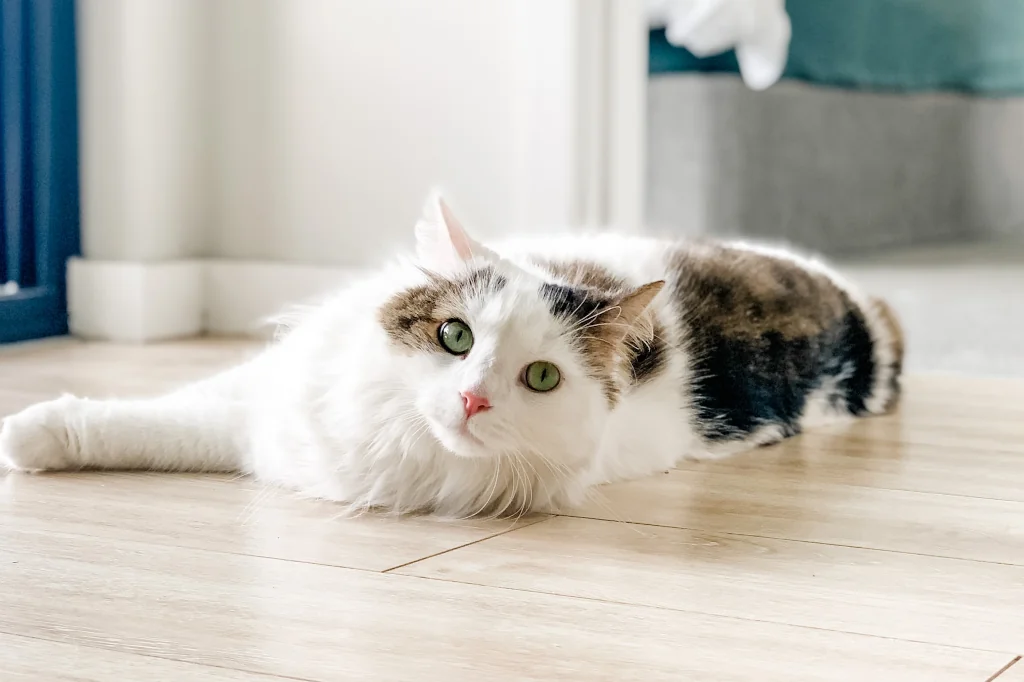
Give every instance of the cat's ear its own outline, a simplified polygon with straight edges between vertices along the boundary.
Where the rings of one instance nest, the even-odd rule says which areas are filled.
[[[655,298],[665,285],[665,281],[659,280],[641,286],[623,295],[602,315],[603,321],[611,323],[621,334],[621,339],[629,336],[648,338],[653,336],[652,320],[650,316],[644,314],[648,309]]]
[[[467,262],[477,259],[492,261],[498,257],[491,251],[471,238],[444,200],[439,192],[435,190],[430,194],[424,207],[422,215],[415,228],[417,255],[420,265],[429,270],[443,274],[464,268]]]

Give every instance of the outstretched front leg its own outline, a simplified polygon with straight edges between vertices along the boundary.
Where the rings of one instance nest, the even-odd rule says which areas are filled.
[[[26,471],[78,469],[126,469],[180,471],[236,471],[243,468],[247,412],[243,403],[232,396],[197,386],[161,398],[141,400],[91,400],[68,395],[32,406],[4,420],[0,432],[0,467]]]

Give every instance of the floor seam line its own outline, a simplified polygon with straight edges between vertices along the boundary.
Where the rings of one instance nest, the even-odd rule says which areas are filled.
[[[860,490],[876,490],[890,492],[906,493],[918,495],[932,495],[965,499],[981,500],[1011,504],[1024,505],[1024,500],[999,497],[988,497],[963,493],[956,493],[943,491],[921,490],[906,488],[884,486],[862,485],[851,483],[828,482],[824,485],[839,486]],[[694,469],[681,469],[677,468],[672,471],[696,474],[707,474],[713,476],[740,476],[751,472],[735,469],[725,472],[707,472]],[[1023,459],[1024,454],[1020,454]]]
[[[128,656],[135,656],[185,665],[238,672],[249,675],[265,677],[271,680],[290,680],[296,682],[320,682],[316,679],[228,666],[214,663],[201,663],[184,659],[147,653],[80,642],[11,632],[4,630],[0,630],[0,634],[12,637],[19,637],[36,641],[80,647],[98,651],[110,652]]]
[[[440,551],[379,571],[382,574],[390,574],[394,571],[440,556],[498,537],[539,524],[556,517],[552,515],[521,525],[517,525],[502,531]]]
[[[394,575],[444,583],[532,594],[643,609],[649,609],[737,621],[784,627],[790,627],[821,632],[827,632],[858,637],[863,637],[928,646],[934,646],[965,651],[970,651],[993,654],[1013,655],[1010,651],[999,649],[986,649],[968,646],[932,642],[928,641],[844,630],[772,620],[714,613],[659,605],[645,604],[526,588],[481,583],[408,573]]]
[[[19,529],[15,526],[10,526],[0,523],[0,527],[8,528],[16,532],[59,536],[63,535],[100,541],[106,540],[117,543],[139,544],[146,546],[214,554],[224,556],[232,556],[283,562],[297,564],[363,572],[377,574],[391,569],[368,568],[282,557],[215,549],[211,548],[177,544],[169,544],[145,540],[118,538],[113,539],[91,534],[63,531],[56,533],[51,531]],[[515,528],[491,535],[465,544],[471,544],[515,530]],[[520,526],[525,528],[540,521]]]
[[[1019,662],[1021,661],[1022,657],[1018,655],[987,679],[985,682],[994,682],[1005,673],[1015,666]]]
[[[726,531],[711,530],[690,526],[680,526],[647,522],[610,519],[598,517],[560,513],[553,517],[578,519],[659,528],[690,531],[715,535],[750,538],[845,548],[876,552],[943,559],[949,560],[1024,568],[1024,564],[944,555],[893,549],[882,548],[805,539],[793,538]]]
[[[880,486],[862,485],[847,483],[829,483],[826,485],[836,485],[863,490],[874,490],[922,495],[932,495],[957,498],[962,499],[990,501],[1000,503],[1006,503],[1024,505],[1024,500],[1016,499],[1010,499],[1002,497],[988,497],[963,493],[957,493],[942,491],[922,490],[907,488]]]

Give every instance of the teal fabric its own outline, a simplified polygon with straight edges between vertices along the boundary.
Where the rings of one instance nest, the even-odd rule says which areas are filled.
[[[1024,0],[786,0],[794,31],[784,77],[843,87],[890,90],[953,90],[989,95],[1024,95]],[[676,72],[738,72],[735,56],[732,52],[700,60],[684,49],[669,45],[662,30],[651,31],[649,71],[653,74]]]

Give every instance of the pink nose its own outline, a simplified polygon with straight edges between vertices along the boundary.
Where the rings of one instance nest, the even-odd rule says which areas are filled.
[[[468,390],[461,392],[466,419],[468,419],[478,413],[490,409],[491,406],[487,398]]]

